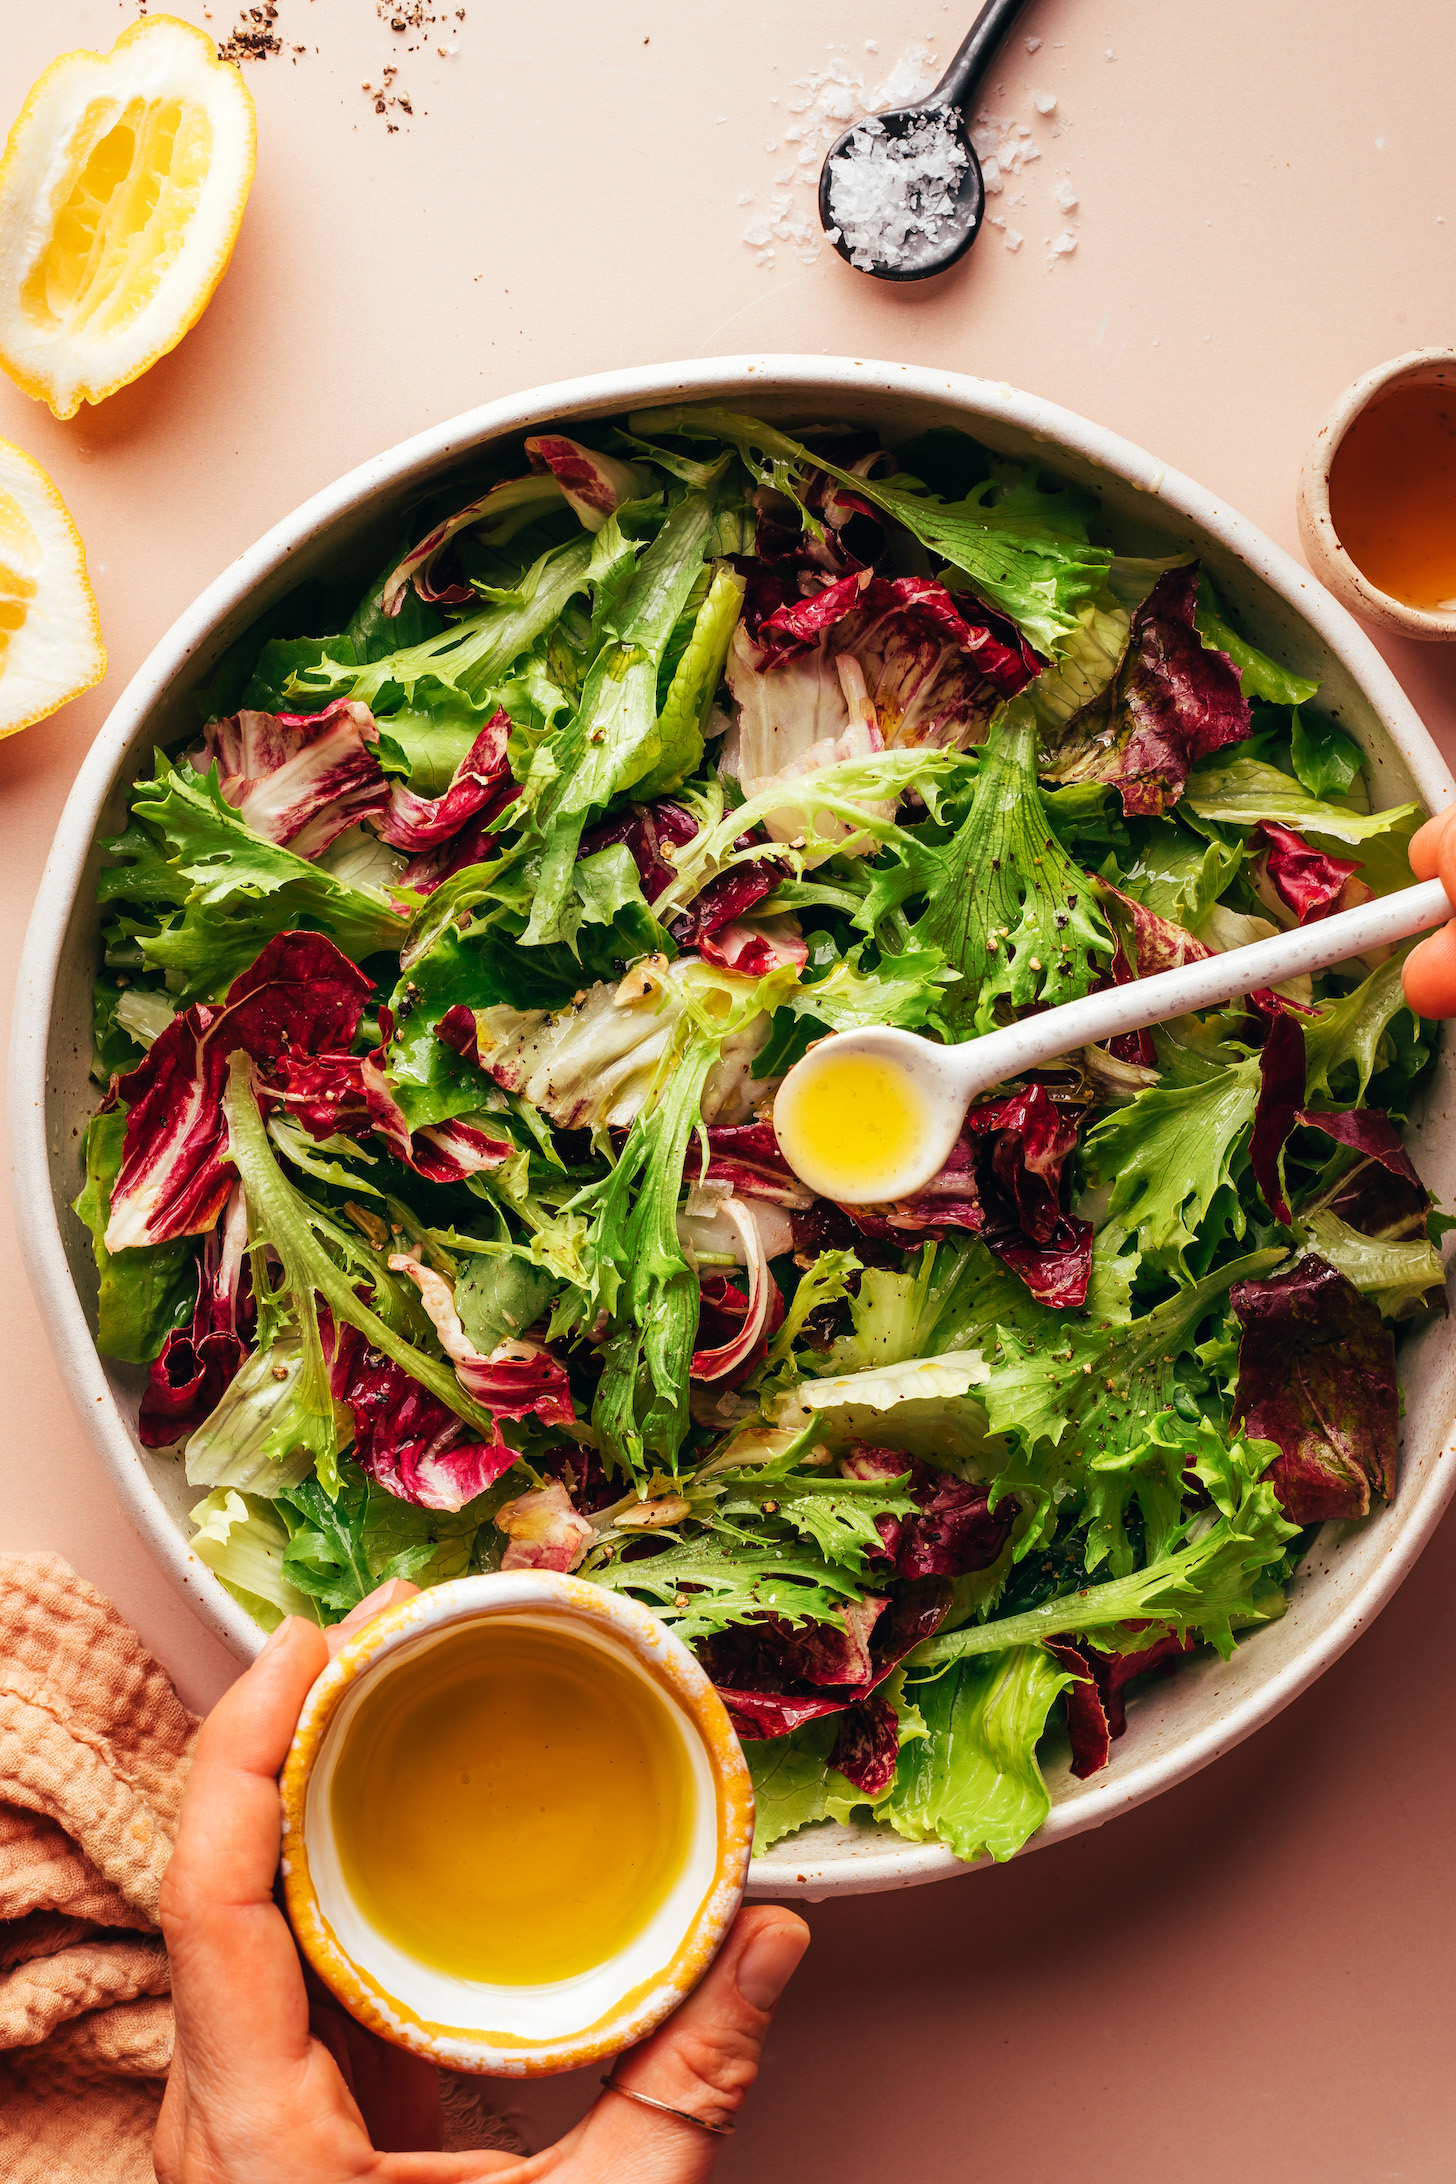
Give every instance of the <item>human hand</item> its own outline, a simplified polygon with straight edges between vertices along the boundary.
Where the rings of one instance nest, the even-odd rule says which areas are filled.
[[[558,2144],[531,2158],[491,2152],[442,2154],[438,2080],[433,2067],[377,2039],[327,1998],[313,2008],[292,1933],[272,1894],[281,1841],[277,1778],[310,1685],[351,1630],[417,1589],[397,1582],[368,1599],[328,1635],[302,1619],[287,1620],[204,1723],[182,1809],[177,1845],[162,1891],[161,1919],[171,1962],[177,2046],[153,2149],[158,2184],[468,2184],[479,2178],[505,2184],[701,2184],[711,2175],[721,2141],[694,2125],[606,2091]],[[786,1909],[765,1906],[742,1910],[715,1962],[693,1994],[654,2036],[619,2059],[614,2074],[621,2084],[675,2109],[717,2120],[735,2112],[754,2079],[773,2008],[809,1941],[805,1923]]]
[[[1418,1015],[1433,1018],[1456,1016],[1456,918],[1412,949],[1403,966],[1403,984],[1407,1002]],[[1456,903],[1456,805],[1427,821],[1412,839],[1408,855],[1414,876],[1421,881],[1439,877],[1450,897]]]

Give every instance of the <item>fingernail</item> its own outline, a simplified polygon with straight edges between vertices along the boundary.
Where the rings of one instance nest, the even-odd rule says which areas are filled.
[[[736,1971],[736,1983],[743,1998],[755,2009],[768,2012],[777,2002],[808,1946],[809,1934],[804,1925],[783,1923],[754,1935],[743,1952]]]
[[[267,1638],[257,1657],[260,1661],[279,1647],[289,1636],[294,1618],[290,1616],[284,1618]]]

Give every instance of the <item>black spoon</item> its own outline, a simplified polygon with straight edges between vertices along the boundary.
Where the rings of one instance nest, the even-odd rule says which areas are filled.
[[[867,156],[872,144],[883,139],[902,142],[928,118],[955,113],[954,135],[965,155],[965,164],[948,190],[946,209],[933,220],[933,228],[912,229],[903,244],[904,262],[891,265],[881,262],[856,268],[887,281],[915,281],[942,272],[959,260],[975,239],[984,219],[985,191],[980,165],[969,135],[975,98],[1001,43],[1027,4],[1027,0],[988,0],[938,85],[923,101],[873,117],[878,126],[871,130],[863,120],[852,125],[832,144],[821,169],[818,197],[821,222],[841,257],[852,263],[852,251],[830,206],[835,164]]]

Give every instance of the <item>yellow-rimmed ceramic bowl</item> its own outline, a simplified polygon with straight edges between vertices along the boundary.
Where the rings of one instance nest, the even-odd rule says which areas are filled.
[[[368,1624],[319,1677],[305,1703],[282,1777],[283,1871],[289,1915],[306,1958],[353,2015],[382,2036],[442,2066],[497,2075],[538,2075],[580,2067],[644,2038],[685,1998],[711,1962],[741,1901],[753,1833],[753,1793],[742,1753],[720,1699],[702,1668],[663,1624],[636,1603],[570,1576],[531,1571],[464,1577],[423,1593]],[[379,1679],[465,1626],[489,1619],[550,1629],[630,1671],[655,1695],[684,1747],[692,1789],[688,1845],[680,1876],[644,1928],[604,1963],[573,1977],[526,1988],[463,1980],[407,1955],[372,1924],[348,1886],[334,1840],[329,1795],[334,1768],[360,1701]]]

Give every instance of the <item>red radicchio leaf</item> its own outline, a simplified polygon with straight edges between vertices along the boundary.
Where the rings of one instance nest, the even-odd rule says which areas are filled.
[[[993,1513],[990,1509],[988,1488],[978,1482],[965,1481],[892,1449],[858,1443],[839,1463],[840,1472],[849,1479],[889,1481],[910,1474],[910,1492],[920,1512],[905,1519],[883,1515],[876,1520],[884,1551],[900,1578],[955,1577],[989,1567],[1003,1550],[1020,1507],[1013,1496],[1004,1496]]]
[[[1064,741],[1091,739],[1110,715],[1115,730],[1110,749],[1096,761],[1091,777],[1118,786],[1126,816],[1159,815],[1177,800],[1193,767],[1218,749],[1248,737],[1252,712],[1241,691],[1240,674],[1226,655],[1203,646],[1194,625],[1200,567],[1195,561],[1164,572],[1133,615],[1124,659],[1112,686],[1067,724]]]
[[[865,1234],[906,1239],[954,1226],[976,1233],[1015,1271],[1038,1300],[1061,1309],[1077,1309],[1084,1303],[1091,1270],[1093,1226],[1062,1211],[1062,1168],[1076,1141],[1075,1125],[1061,1116],[1041,1084],[969,1111],[962,1136],[942,1170],[922,1191],[885,1214],[846,1209]]]
[[[701,1277],[698,1343],[690,1365],[691,1378],[704,1382],[721,1382],[726,1389],[740,1385],[757,1367],[766,1355],[768,1337],[783,1323],[784,1301],[770,1274],[755,1224],[751,1218],[737,1223],[750,1251],[750,1290],[747,1296],[721,1272],[706,1273]]]
[[[323,1309],[318,1316],[326,1354],[330,1355],[330,1386],[335,1399],[349,1408],[354,1419],[354,1453],[363,1470],[384,1490],[416,1506],[454,1512],[501,1478],[517,1457],[497,1430],[490,1444],[466,1441],[467,1425],[397,1363],[369,1347],[365,1336],[351,1324],[345,1324],[335,1337],[331,1316]]]
[[[679,947],[688,950],[697,948],[708,957],[708,943],[746,914],[776,887],[784,869],[777,860],[761,858],[716,874],[668,928]],[[752,836],[741,836],[735,846],[741,848],[749,846]]]
[[[1296,830],[1265,820],[1253,831],[1268,844],[1263,865],[1276,896],[1304,925],[1322,920],[1339,908],[1349,880],[1361,870],[1359,862],[1330,856],[1312,848]]]
[[[1113,1741],[1121,1737],[1126,1731],[1126,1686],[1144,1676],[1168,1674],[1183,1656],[1195,1650],[1200,1642],[1194,1634],[1166,1633],[1142,1650],[1125,1654],[1105,1653],[1082,1640],[1079,1649],[1092,1671]]]
[[[524,444],[533,471],[550,473],[585,527],[595,533],[624,501],[638,496],[638,482],[629,465],[591,450],[560,434],[532,436]]]
[[[464,1004],[456,1004],[447,1010],[434,1027],[434,1036],[466,1058],[479,1062],[478,1027],[475,1012]]]
[[[812,1195],[790,1169],[779,1148],[773,1125],[767,1121],[733,1125],[709,1125],[707,1129],[710,1157],[706,1180],[730,1182],[736,1195],[759,1198],[790,1207],[806,1207],[813,1203]]]
[[[629,806],[615,818],[600,825],[583,836],[578,856],[584,858],[620,843],[626,846],[637,868],[644,898],[650,906],[677,876],[672,861],[663,855],[664,848],[678,849],[692,840],[699,830],[696,820],[685,809],[667,800],[650,804]],[[772,880],[759,892],[767,892]]]
[[[247,1354],[256,1316],[252,1297],[245,1205],[240,1187],[233,1190],[226,1219],[206,1237],[198,1266],[198,1296],[191,1322],[185,1330],[174,1330],[151,1368],[138,1415],[138,1438],[145,1448],[167,1447],[195,1429],[214,1410]]]
[[[884,1698],[872,1697],[845,1709],[828,1763],[869,1797],[876,1797],[894,1781],[898,1761],[899,1727],[894,1708]]]
[[[388,1009],[380,1010],[383,1045],[363,1057],[344,1053],[282,1057],[262,1087],[267,1104],[278,1103],[318,1142],[336,1132],[359,1137],[375,1131],[401,1161],[429,1181],[444,1184],[462,1183],[471,1175],[500,1165],[515,1149],[508,1140],[493,1138],[473,1125],[454,1120],[412,1130],[389,1089],[385,1071],[393,1020]],[[473,1014],[463,1012],[474,1030]]]
[[[222,1104],[230,1053],[242,1049],[267,1068],[284,1056],[315,1054],[325,1047],[347,1047],[355,1035],[365,999],[374,986],[332,943],[317,933],[286,932],[271,939],[252,966],[234,981],[221,1005],[196,1004],[172,1020],[135,1070],[115,1080],[108,1098],[128,1103],[121,1168],[113,1191],[105,1244],[111,1252],[210,1230],[226,1202],[236,1176],[227,1161],[227,1130]]]
[[[846,652],[858,660],[886,745],[965,744],[1000,699],[1018,694],[1038,673],[1037,661],[1012,623],[977,603],[976,619],[971,621],[943,584],[921,577],[878,578],[864,570],[774,610],[752,632],[761,674],[789,665],[824,640],[827,660]]]
[[[1271,1021],[1260,1058],[1260,1086],[1250,1145],[1250,1156],[1255,1180],[1266,1205],[1280,1222],[1292,1220],[1280,1173],[1280,1154],[1295,1120],[1306,1089],[1305,1034],[1293,1016],[1281,1012]]]
[[[1084,1780],[1108,1764],[1111,1730],[1088,1656],[1070,1639],[1050,1638],[1042,1642],[1059,1667],[1077,1679],[1064,1688],[1062,1694],[1073,1757],[1072,1772]]]
[[[376,734],[372,712],[363,704],[341,699],[314,716],[275,715],[251,710],[206,725],[204,744],[216,762],[222,797],[255,833],[306,858],[318,857],[345,829],[385,808],[390,790],[367,740]]]
[[[992,1512],[986,1486],[944,1474],[932,1474],[928,1481],[917,1478],[911,1489],[922,1513],[905,1520],[896,1559],[896,1573],[903,1578],[952,1577],[987,1568],[997,1560],[1005,1545],[1020,1507],[1012,1496],[1004,1496]]]
[[[872,1597],[845,1608],[846,1630],[823,1624],[791,1626],[776,1617],[703,1641],[698,1650],[742,1739],[784,1736],[811,1719],[837,1712],[869,1696],[915,1646],[934,1633],[949,1606],[950,1590],[943,1580],[928,1580],[903,1587],[892,1602]],[[859,1673],[827,1696],[835,1671]]]
[[[392,847],[414,853],[435,851],[452,839],[470,821],[486,822],[517,796],[517,786],[506,756],[512,721],[500,706],[482,728],[442,796],[432,799],[419,796],[397,781],[390,784],[389,803],[375,823],[382,839]],[[413,884],[416,876],[412,865],[403,874],[404,883]],[[423,875],[433,886],[432,866]]]
[[[1368,1515],[1372,1490],[1388,1500],[1394,1494],[1399,1412],[1393,1337],[1377,1310],[1344,1275],[1314,1253],[1306,1253],[1287,1273],[1234,1285],[1229,1300],[1241,1324],[1237,1402],[1248,1436],[1276,1442],[1281,1453],[1267,1472],[1290,1522],[1301,1525]]]

